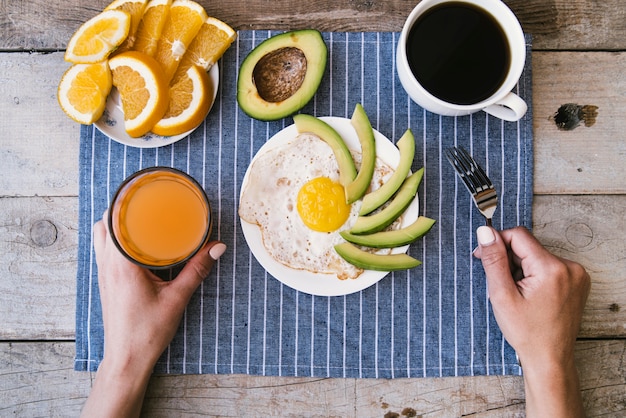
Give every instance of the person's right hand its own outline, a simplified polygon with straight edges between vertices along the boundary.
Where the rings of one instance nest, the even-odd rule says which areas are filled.
[[[481,259],[487,278],[488,293],[496,320],[506,339],[516,350],[523,368],[526,386],[528,416],[584,416],[578,385],[578,378],[574,362],[574,346],[582,318],[582,313],[590,288],[590,277],[580,264],[555,256],[545,249],[527,229],[520,227],[499,232],[489,227],[480,227],[477,231],[479,246],[473,255]]]

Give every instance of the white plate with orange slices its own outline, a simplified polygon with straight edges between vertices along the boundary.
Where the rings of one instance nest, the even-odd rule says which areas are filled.
[[[214,103],[219,85],[219,70],[217,62],[236,37],[234,30],[222,21],[208,16],[202,6],[191,0],[114,0],[103,12],[83,24],[71,38],[64,58],[73,65],[62,77],[58,91],[59,103],[71,119],[83,124],[93,124],[102,132],[117,142],[139,148],[153,148],[171,144],[187,136],[203,122]]]
[[[94,123],[97,129],[115,141],[122,144],[139,148],[153,148],[160,147],[172,144],[186,137],[194,131],[199,125],[181,134],[169,136],[158,135],[152,132],[147,133],[138,137],[133,137],[129,135],[125,128],[124,117],[124,113],[122,109],[120,96],[117,89],[113,87],[108,97],[105,110],[101,118]],[[209,107],[205,115],[209,112],[215,100],[219,83],[219,71],[217,63],[210,70],[208,74],[212,87],[212,94]]]

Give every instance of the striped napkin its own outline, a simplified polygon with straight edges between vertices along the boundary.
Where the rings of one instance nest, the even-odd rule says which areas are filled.
[[[350,117],[356,103],[362,103],[374,128],[395,142],[408,127],[415,133],[417,145],[413,170],[425,166],[425,176],[419,191],[420,213],[438,221],[426,237],[411,245],[409,253],[425,262],[415,269],[391,273],[370,288],[345,296],[323,297],[301,293],[282,284],[263,269],[251,253],[241,231],[237,208],[242,178],[254,154],[271,136],[292,123],[291,118],[268,123],[251,119],[239,109],[236,100],[236,81],[239,65],[252,48],[276,32],[243,30],[221,61],[218,99],[205,122],[190,136],[174,144],[154,149],[140,149],[116,143],[91,126],[82,126],[80,136],[79,243],[77,283],[76,370],[96,370],[103,355],[103,329],[90,227],[100,218],[121,180],[139,169],[156,165],[172,166],[188,172],[202,184],[212,202],[216,221],[214,236],[225,242],[229,248],[189,303],[178,333],[155,367],[157,373],[230,373],[293,376],[389,378],[520,373],[514,351],[502,337],[489,306],[482,265],[470,255],[476,244],[474,230],[485,222],[442,153],[445,148],[458,144],[469,150],[488,172],[498,190],[500,203],[493,225],[501,229],[518,225],[531,226],[533,144],[532,139],[532,107],[519,123],[504,122],[481,112],[465,117],[442,117],[425,111],[407,98],[395,73],[395,54],[399,33],[323,33],[329,49],[329,61],[321,87],[303,112],[319,116]],[[528,37],[526,69],[516,91],[531,106],[530,41]]]

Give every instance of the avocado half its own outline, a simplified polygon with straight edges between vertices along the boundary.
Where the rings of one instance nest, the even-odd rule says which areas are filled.
[[[264,41],[249,53],[240,67],[237,85],[237,100],[242,110],[251,117],[261,120],[277,120],[297,112],[309,102],[317,91],[325,71],[327,59],[327,48],[319,30],[308,29],[288,32],[274,36]]]

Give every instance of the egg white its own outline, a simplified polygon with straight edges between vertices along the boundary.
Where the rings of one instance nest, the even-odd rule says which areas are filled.
[[[261,230],[263,244],[269,254],[277,261],[291,268],[317,273],[334,274],[340,279],[357,278],[363,271],[344,260],[334,250],[334,245],[344,241],[339,232],[352,226],[358,216],[361,200],[352,204],[350,214],[347,220],[338,230],[328,233],[311,230],[304,224],[297,210],[297,195],[300,189],[306,182],[318,177],[328,177],[335,182],[339,182],[339,168],[331,147],[317,136],[310,134],[300,134],[287,143],[270,149],[255,158],[249,169],[247,182],[243,187],[240,200],[239,215],[246,222],[257,225]],[[372,182],[375,187],[380,184],[394,171],[379,160]],[[360,153],[352,153],[357,165],[360,161]]]

